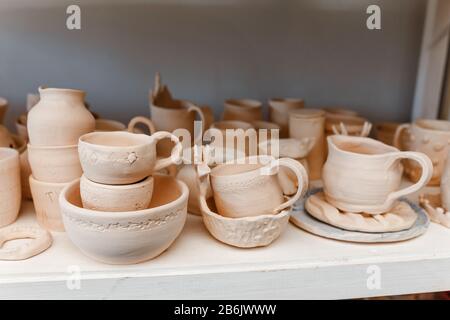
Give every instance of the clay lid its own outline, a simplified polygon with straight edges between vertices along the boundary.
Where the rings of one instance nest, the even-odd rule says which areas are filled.
[[[325,111],[320,109],[296,109],[289,112],[290,117],[307,119],[309,118],[324,117],[325,115]]]

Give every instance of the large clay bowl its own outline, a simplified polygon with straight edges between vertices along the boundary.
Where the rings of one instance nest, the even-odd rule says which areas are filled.
[[[263,215],[250,217],[236,218],[228,218],[215,213],[216,211],[213,198],[209,198],[207,202],[202,196],[200,200],[201,204],[203,221],[207,229],[213,237],[222,242],[229,245],[242,248],[250,248],[266,246],[275,241],[285,229],[288,224],[290,210],[285,210],[275,215]]]
[[[59,199],[64,225],[67,233],[72,242],[86,255],[96,260],[110,264],[132,264],[142,262],[156,257],[168,248],[178,236],[183,228],[187,216],[188,188],[184,183],[170,176],[154,175],[155,188],[151,203],[148,209],[124,212],[103,212],[90,210],[82,207],[79,186],[80,180],[75,181],[63,189]]]

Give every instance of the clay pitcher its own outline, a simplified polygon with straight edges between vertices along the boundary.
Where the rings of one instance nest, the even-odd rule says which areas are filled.
[[[27,125],[30,144],[34,146],[55,146],[76,145],[80,136],[95,130],[95,120],[91,113],[87,110],[84,103],[85,95],[85,91],[70,89],[48,88],[39,87],[40,98],[39,102],[30,110],[27,121]]]

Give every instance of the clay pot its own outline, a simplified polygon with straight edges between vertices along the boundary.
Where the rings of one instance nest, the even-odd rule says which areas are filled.
[[[84,254],[96,260],[110,264],[132,264],[142,262],[154,258],[166,250],[178,236],[183,228],[187,214],[187,206],[189,190],[185,184],[169,176],[154,175],[154,181],[155,185],[152,200],[149,208],[144,210],[124,212],[101,212],[83,208],[80,196],[79,181],[74,182],[64,189],[59,199],[66,231],[69,238]]]
[[[354,111],[354,110],[338,107],[324,107],[326,108],[321,108],[329,115],[337,115],[344,116],[357,117],[359,116],[358,112]]]
[[[395,133],[397,129],[401,124],[402,123],[392,122],[380,122],[382,123],[377,123],[375,126],[375,135],[376,139],[386,144],[391,145],[393,146]],[[404,135],[405,137],[402,139],[406,139],[408,138]],[[398,148],[403,150],[403,145],[402,148]]]
[[[321,179],[322,166],[326,158],[325,131],[325,113],[323,110],[315,109],[298,109],[290,112],[289,117],[289,127],[290,137],[299,140],[306,138],[314,139],[315,143],[307,158],[309,169],[309,178],[312,180]]]
[[[191,147],[193,141],[201,141],[202,137],[202,133],[205,129],[206,121],[202,109],[189,101],[181,100],[172,100],[170,103],[163,106],[150,105],[151,117],[157,131],[167,131],[177,135],[175,130],[180,129],[187,129],[191,137],[186,142],[189,147]],[[173,146],[169,141],[163,141],[157,146],[158,154],[165,157],[169,156]],[[195,115],[199,115],[202,126],[201,132],[199,132],[197,137],[194,137],[194,129]]]
[[[0,188],[0,227],[6,226],[12,223],[16,220],[19,213],[21,202],[20,166],[19,158],[19,154],[16,150],[9,148],[0,148],[0,175],[1,179]]]
[[[4,98],[0,97],[0,124],[3,124],[5,115],[7,111],[8,107],[8,101]]]
[[[135,183],[151,175],[155,172],[179,162],[181,157],[182,146],[177,137],[170,133],[161,131],[155,133],[151,136],[126,132],[117,131],[115,132],[95,132],[84,135],[79,139],[79,156],[84,174],[88,179],[98,183],[107,184],[128,184]],[[170,157],[157,159],[156,145],[160,140],[168,138],[175,144]]]
[[[212,188],[215,202],[218,212],[223,216],[233,218],[237,218],[272,214],[276,214],[294,204],[302,195],[307,190],[308,178],[305,170],[301,164],[294,160],[289,158],[281,158],[275,162],[273,157],[267,156],[256,156],[244,159],[243,164],[232,162],[220,165],[212,169],[210,175]],[[292,170],[300,182],[296,194],[286,202],[277,178],[278,169],[281,165]]]
[[[25,113],[23,113],[16,119],[15,124],[16,129],[17,133],[20,137],[26,141],[28,141],[27,121],[27,114]]]
[[[289,137],[289,112],[293,110],[298,109],[304,108],[304,100],[297,98],[274,98],[269,100],[269,117],[270,121],[279,125],[280,127],[280,138],[285,138]]]
[[[152,197],[153,189],[153,177],[148,177],[142,181],[133,184],[121,185],[114,185],[100,184],[92,181],[83,176],[80,178],[80,191],[82,203],[84,208],[100,211],[104,211],[117,212],[141,210],[148,208]]]
[[[55,183],[39,181],[34,178],[32,174],[29,177],[29,182],[38,223],[44,229],[52,231],[64,231],[64,226],[62,221],[60,208],[58,198],[63,188],[70,183]]]
[[[3,148],[15,148],[17,147],[15,142],[11,134],[7,128],[1,125],[0,126],[0,147]]]
[[[323,177],[324,191],[327,202],[343,211],[350,212],[362,212],[372,214],[379,214],[384,213],[391,209],[397,199],[415,192],[427,184],[432,174],[432,164],[427,156],[418,152],[401,152],[397,149],[370,138],[335,135],[327,137],[329,154],[323,169]],[[423,171],[418,183],[400,190],[403,167],[401,163],[401,159],[410,159],[418,162]]]
[[[41,147],[28,144],[28,159],[34,178],[40,181],[59,183],[66,183],[78,178],[83,174],[78,154],[78,145],[66,146],[59,146]]]
[[[212,146],[219,149],[230,149],[235,150],[240,153],[245,153],[247,155],[257,155],[257,147],[258,141],[257,132],[251,124],[243,121],[236,121],[230,120],[228,121],[222,121],[216,122],[211,125],[210,129],[205,132],[205,140],[213,141]]]
[[[397,128],[394,139],[394,146],[399,149],[403,147],[407,150],[422,152],[426,154],[431,159],[433,166],[433,174],[429,184],[431,186],[438,186],[443,172],[449,148],[450,134],[450,121],[442,120],[418,119],[412,124],[403,124]],[[405,164],[405,172],[409,179],[414,182],[418,181],[421,175],[420,166],[408,160]],[[407,138],[406,147],[402,137],[405,132],[402,130],[406,130]]]
[[[257,121],[263,119],[262,108],[262,103],[256,100],[248,99],[229,99],[224,102],[224,110],[222,118],[225,121],[230,120],[234,120],[248,122]]]
[[[39,88],[40,96],[40,101],[29,111],[27,123],[28,133],[31,145],[36,146],[57,146],[76,145],[80,136],[84,134],[95,130],[95,120],[91,113],[87,110],[84,104],[85,92],[80,90],[67,89],[45,88]]]
[[[251,124],[256,130],[258,134],[258,143],[268,140],[275,139],[279,139],[281,127],[278,124],[266,121],[255,121],[251,122]]]

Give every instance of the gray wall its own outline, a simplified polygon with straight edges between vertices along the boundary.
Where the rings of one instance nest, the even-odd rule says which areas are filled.
[[[7,118],[10,127],[15,116],[24,110],[26,92],[35,92],[39,85],[86,89],[92,108],[104,117],[119,119],[125,121],[135,115],[148,115],[147,96],[148,88],[152,86],[154,73],[159,70],[175,96],[213,106],[218,116],[224,99],[232,97],[248,97],[264,100],[276,96],[304,97],[307,106],[340,105],[354,108],[373,120],[407,120],[410,115],[426,4],[426,0],[307,0],[301,1],[265,0],[228,0],[104,1],[0,0],[0,95],[10,100],[11,108]],[[67,4],[80,4],[82,11],[82,31],[70,31],[65,28],[65,9]],[[365,26],[367,15],[364,10],[370,4],[379,4],[382,9],[382,31],[369,31]]]

